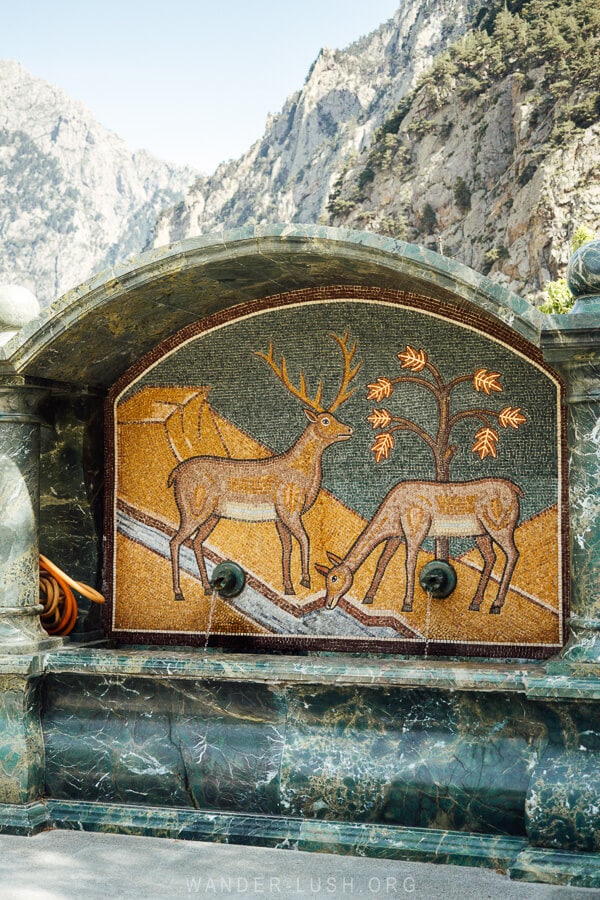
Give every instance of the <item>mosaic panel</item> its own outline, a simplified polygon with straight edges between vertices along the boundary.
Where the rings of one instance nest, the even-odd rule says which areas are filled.
[[[253,647],[369,650],[393,653],[533,657],[553,655],[564,642],[567,568],[563,420],[560,383],[533,347],[503,326],[414,294],[345,287],[291,293],[239,306],[189,327],[160,345],[123,376],[110,392],[107,413],[107,582],[110,595],[108,630],[122,641]],[[448,598],[436,599],[418,580],[424,566],[436,558],[452,566],[458,583]],[[246,587],[236,598],[223,599],[210,588],[213,570],[223,560],[234,560],[246,573]]]

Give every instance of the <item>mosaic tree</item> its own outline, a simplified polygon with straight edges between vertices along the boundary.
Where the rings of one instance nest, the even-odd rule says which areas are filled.
[[[459,446],[451,441],[452,434],[458,423],[471,419],[477,420],[482,424],[474,435],[474,443],[470,450],[482,460],[488,457],[496,458],[500,433],[497,427],[517,429],[528,421],[519,407],[505,406],[498,411],[486,407],[474,406],[452,412],[451,395],[460,385],[471,382],[474,392],[488,396],[503,391],[500,373],[481,368],[446,382],[437,367],[431,363],[425,350],[408,346],[397,354],[401,367],[413,374],[402,374],[394,378],[382,376],[368,386],[368,399],[380,402],[388,399],[401,385],[414,384],[428,391],[434,397],[437,407],[437,431],[430,433],[421,425],[405,417],[395,415],[385,407],[373,409],[367,419],[378,433],[371,448],[377,463],[389,458],[396,445],[395,434],[401,431],[414,432],[427,446],[433,455],[436,482],[449,482],[451,464]],[[449,538],[437,538],[436,543],[436,557],[447,560],[449,553]]]

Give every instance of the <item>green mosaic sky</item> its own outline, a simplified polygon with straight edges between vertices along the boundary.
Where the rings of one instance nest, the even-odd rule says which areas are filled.
[[[530,362],[489,337],[416,309],[359,300],[345,300],[266,310],[197,337],[149,371],[127,391],[128,395],[146,385],[211,386],[210,404],[219,413],[275,451],[282,451],[292,444],[306,425],[301,403],[287,392],[255,350],[266,352],[272,340],[277,360],[283,352],[295,384],[302,368],[313,393],[319,379],[323,378],[325,404],[335,396],[341,373],[341,353],[329,333],[343,334],[347,328],[358,343],[356,358],[362,361],[354,396],[337,411],[337,416],[356,429],[352,441],[329,448],[323,456],[323,486],[367,518],[373,514],[386,492],[398,481],[435,478],[432,456],[424,442],[411,432],[396,432],[396,445],[389,460],[377,464],[370,449],[376,433],[366,419],[374,406],[385,406],[391,413],[411,419],[435,435],[438,409],[430,392],[416,385],[398,385],[390,398],[379,404],[366,399],[368,383],[382,376],[393,378],[403,373],[396,355],[408,344],[425,350],[446,381],[482,367],[501,373],[502,393],[477,394],[469,381],[452,393],[452,412],[478,406],[500,411],[504,406],[521,407],[529,422],[518,430],[499,428],[498,458],[481,460],[471,452],[475,433],[483,424],[477,419],[464,420],[453,430],[452,441],[460,446],[451,467],[451,481],[493,476],[513,479],[523,490],[521,521],[558,501],[557,391],[552,381]]]

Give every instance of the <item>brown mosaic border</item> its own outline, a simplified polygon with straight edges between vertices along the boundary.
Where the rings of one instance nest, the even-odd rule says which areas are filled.
[[[254,313],[306,303],[322,303],[328,300],[367,300],[422,310],[472,328],[480,334],[494,338],[535,363],[559,384],[561,423],[560,445],[561,455],[561,528],[563,619],[562,644],[542,645],[490,644],[394,640],[360,639],[266,635],[260,636],[218,635],[218,641],[207,640],[209,645],[238,650],[268,650],[274,652],[321,651],[366,652],[414,656],[460,656],[496,659],[546,659],[555,655],[567,641],[570,604],[570,576],[567,431],[566,424],[565,386],[561,377],[545,360],[540,349],[503,323],[474,310],[470,302],[460,299],[453,305],[416,293],[373,287],[342,285],[331,285],[285,292],[229,307],[189,325],[167,338],[142,357],[121,376],[108,391],[105,403],[105,432],[104,443],[105,465],[104,543],[103,590],[108,599],[103,609],[103,626],[108,637],[126,644],[203,647],[207,645],[205,632],[195,635],[179,632],[131,632],[112,628],[113,596],[114,516],[115,496],[114,421],[113,409],[116,398],[149,367],[182,343],[218,327]]]

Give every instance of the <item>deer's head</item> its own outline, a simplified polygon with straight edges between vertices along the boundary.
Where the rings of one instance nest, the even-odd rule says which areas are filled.
[[[348,440],[353,435],[353,428],[345,424],[336,418],[331,412],[327,411],[316,412],[305,407],[304,411],[309,423],[309,428],[323,446],[328,446],[336,442]]]
[[[325,604],[326,608],[331,609],[335,608],[338,603],[351,587],[353,582],[353,574],[349,567],[341,558],[330,552],[326,552],[327,557],[332,564],[331,568],[320,564],[315,564],[315,568],[326,580],[326,589]]]
[[[255,355],[266,361],[279,380],[291,394],[304,404],[304,411],[309,421],[309,426],[327,446],[332,443],[349,439],[354,429],[338,420],[333,413],[354,394],[356,387],[349,388],[361,368],[362,363],[353,364],[358,342],[349,347],[349,334],[347,330],[342,338],[332,332],[331,337],[338,344],[343,356],[343,369],[340,386],[336,396],[327,408],[322,404],[323,382],[319,381],[314,396],[309,394],[306,378],[303,371],[299,372],[299,385],[295,387],[290,378],[285,357],[282,353],[279,366],[275,360],[272,342],[267,353],[256,352]]]

